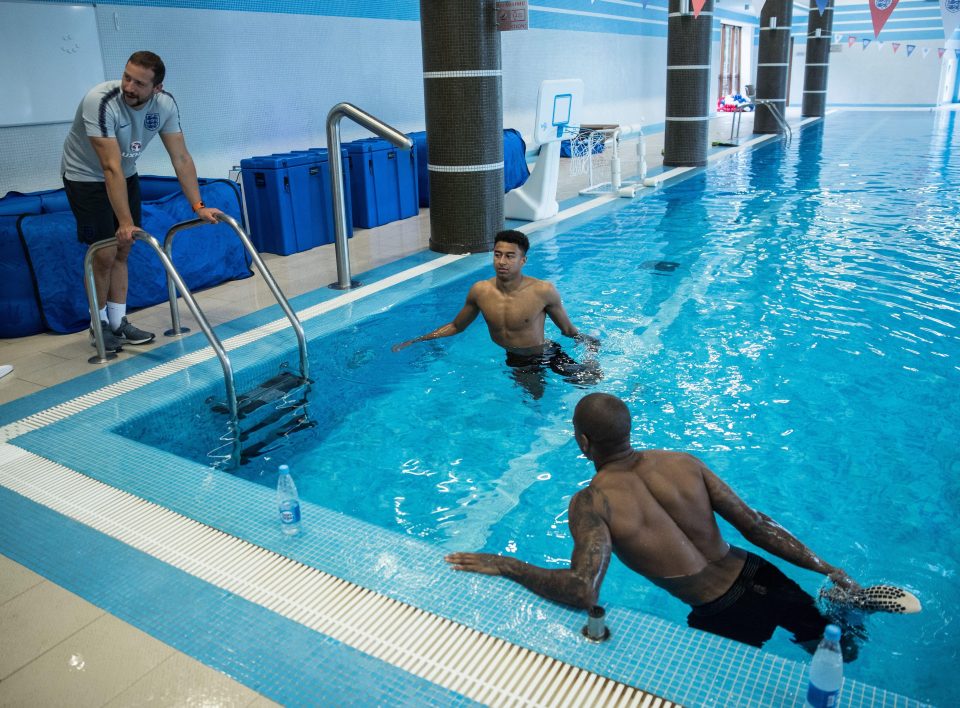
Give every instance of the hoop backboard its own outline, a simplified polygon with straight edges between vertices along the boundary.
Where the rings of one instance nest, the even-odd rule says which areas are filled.
[[[584,86],[582,79],[563,79],[561,80],[546,80],[541,83],[538,95],[535,131],[534,136],[535,141],[540,144],[561,140],[566,127],[579,128]]]

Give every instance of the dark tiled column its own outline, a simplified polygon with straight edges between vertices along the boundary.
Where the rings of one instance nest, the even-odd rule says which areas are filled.
[[[700,166],[706,164],[709,139],[710,103],[709,89],[713,15],[713,0],[708,0],[696,19],[692,12],[680,14],[682,0],[669,0],[668,17],[666,108],[663,164],[670,166]]]
[[[821,117],[825,115],[827,81],[830,49],[832,39],[833,1],[829,0],[822,16],[815,0],[811,0],[810,5],[806,49],[806,58],[802,107],[802,115]]]
[[[792,0],[768,0],[761,10],[756,85],[756,99],[771,102],[779,111],[781,116],[785,116],[790,45],[790,33],[792,25]],[[753,132],[762,134],[783,132],[772,112],[770,106],[759,104],[756,108]]]
[[[485,252],[492,248],[494,235],[503,228],[503,208],[504,190],[500,38],[496,23],[496,0],[465,2],[461,0],[421,0],[421,25],[427,142],[429,159],[431,249],[443,253]]]

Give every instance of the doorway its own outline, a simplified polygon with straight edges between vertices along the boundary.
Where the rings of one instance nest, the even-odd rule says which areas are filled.
[[[720,71],[718,79],[718,98],[733,94],[740,93],[741,89],[740,81],[741,53],[741,37],[742,27],[721,23],[720,62],[719,60]]]

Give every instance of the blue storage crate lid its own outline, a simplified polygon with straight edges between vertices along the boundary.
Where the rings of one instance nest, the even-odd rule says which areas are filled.
[[[310,148],[307,151],[316,153],[320,156],[320,160],[324,162],[328,160],[328,148],[323,148],[316,147]],[[348,157],[348,152],[345,147],[341,146],[341,157]]]
[[[240,163],[241,169],[285,169],[292,166],[308,164],[312,163],[315,159],[308,155],[297,155],[290,153],[278,154],[252,157],[243,159]]]
[[[351,154],[373,152],[388,150],[399,149],[389,141],[381,138],[364,138],[348,143],[342,146]]]
[[[315,164],[318,163],[324,163],[328,161],[328,150],[325,148],[314,147],[303,150],[299,150],[291,151],[295,154],[307,155],[311,158],[311,162]]]
[[[308,151],[293,151],[285,153],[276,153],[272,156],[280,158],[284,161],[283,167],[289,167],[299,166],[316,163],[315,155]]]

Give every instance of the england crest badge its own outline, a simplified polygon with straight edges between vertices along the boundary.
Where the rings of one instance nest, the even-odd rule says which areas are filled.
[[[146,113],[144,120],[144,126],[146,130],[151,131],[155,131],[159,128],[160,118],[158,113]]]

